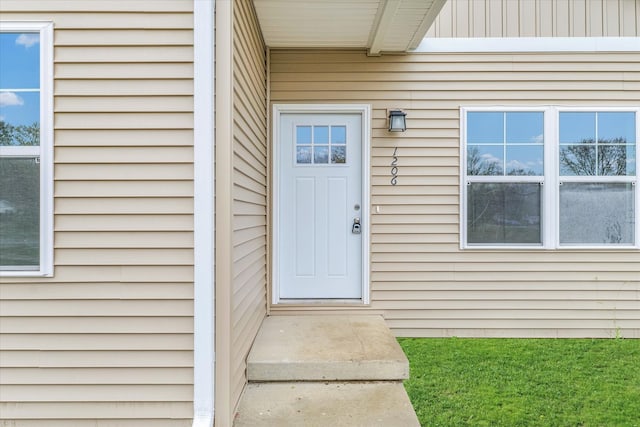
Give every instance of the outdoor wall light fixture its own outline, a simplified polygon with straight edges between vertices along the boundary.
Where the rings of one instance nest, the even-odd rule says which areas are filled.
[[[396,109],[388,111],[389,126],[388,131],[391,132],[404,132],[406,129],[406,113],[401,110]]]

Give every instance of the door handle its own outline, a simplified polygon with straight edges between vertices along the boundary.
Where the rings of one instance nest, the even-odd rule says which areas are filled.
[[[359,217],[355,217],[353,221],[352,229],[352,233],[355,234],[361,234],[361,228],[360,219]]]

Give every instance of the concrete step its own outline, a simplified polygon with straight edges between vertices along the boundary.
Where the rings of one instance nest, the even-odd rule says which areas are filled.
[[[366,382],[347,383],[335,382],[280,382],[276,383],[249,383],[240,402],[233,427],[284,427],[288,426],[303,427],[359,427],[420,427],[419,422],[401,382],[380,382],[376,383]]]
[[[272,316],[265,319],[248,357],[247,375],[250,382],[284,381],[372,381],[403,380],[409,377],[409,363],[396,340],[385,323],[381,316],[363,315],[345,316],[304,315],[306,316]]]

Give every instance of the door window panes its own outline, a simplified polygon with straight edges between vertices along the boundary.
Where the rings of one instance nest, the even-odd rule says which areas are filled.
[[[329,147],[327,146],[315,146],[314,149],[314,163],[317,164],[327,164],[329,159],[328,152]]]
[[[328,145],[329,143],[329,127],[327,126],[315,126],[313,127],[314,131],[314,143],[317,144],[324,144]]]
[[[310,126],[297,126],[296,129],[296,144],[300,145],[301,144],[306,144],[310,145],[312,142],[312,127]]]
[[[335,145],[331,147],[331,163],[336,164],[344,164],[346,161],[346,146],[343,146]]]
[[[312,158],[311,153],[312,147],[310,146],[300,146],[296,147],[296,162],[299,164],[311,164],[312,162]]]
[[[346,144],[346,126],[331,126],[331,139],[333,144]]]
[[[295,145],[296,153],[296,164],[301,165],[327,165],[331,164],[338,165],[347,163],[347,151],[346,147],[347,141],[347,131],[346,126],[340,125],[324,126],[300,125],[296,127],[295,133],[296,141]]]

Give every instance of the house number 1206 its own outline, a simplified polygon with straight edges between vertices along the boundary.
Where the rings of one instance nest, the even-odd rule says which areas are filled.
[[[392,157],[391,168],[391,177],[392,175],[391,181],[391,185],[395,186],[397,183],[398,169],[397,164],[398,160],[397,153],[397,147],[395,147]]]

